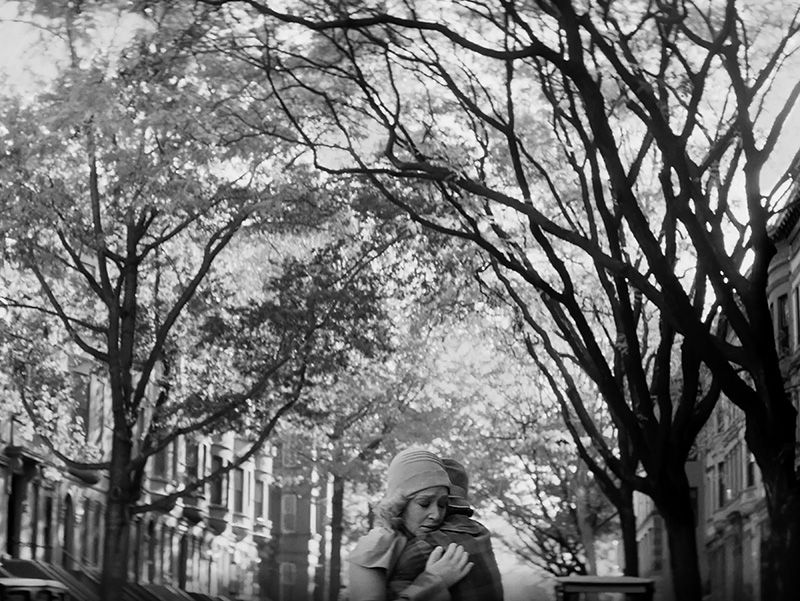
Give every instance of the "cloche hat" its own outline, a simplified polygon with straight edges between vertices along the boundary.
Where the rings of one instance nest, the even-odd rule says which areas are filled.
[[[423,449],[407,449],[397,454],[390,463],[387,474],[387,498],[397,494],[409,496],[421,490],[432,487],[439,486],[450,488],[450,479],[441,460],[433,453]]]

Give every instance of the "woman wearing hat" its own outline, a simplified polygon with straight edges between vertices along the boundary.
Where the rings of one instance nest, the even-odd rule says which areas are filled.
[[[435,548],[426,561],[424,571],[402,591],[390,592],[389,585],[397,560],[408,543],[438,529],[444,520],[451,482],[440,459],[432,453],[419,449],[408,449],[397,454],[388,467],[386,495],[377,508],[381,525],[360,539],[350,558],[349,601],[391,601],[395,599],[407,599],[411,601],[450,601],[448,588],[463,578],[473,566],[461,545],[451,544]]]
[[[503,601],[504,597],[501,577],[493,551],[490,531],[482,524],[470,518],[474,513],[468,499],[469,479],[465,467],[456,460],[443,458],[442,462],[450,480],[450,488],[446,517],[438,529],[416,537],[408,542],[396,560],[389,584],[390,598],[402,598],[402,593],[424,570],[427,559],[436,547],[446,547],[453,543],[463,547],[473,565],[469,573],[448,589],[452,601]]]

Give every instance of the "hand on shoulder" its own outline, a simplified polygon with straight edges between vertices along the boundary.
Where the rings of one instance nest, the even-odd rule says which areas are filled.
[[[462,546],[452,543],[445,548],[438,546],[434,549],[428,559],[425,569],[425,571],[437,576],[444,582],[446,587],[448,588],[459,581],[466,576],[473,567],[473,563],[469,561],[469,556]]]

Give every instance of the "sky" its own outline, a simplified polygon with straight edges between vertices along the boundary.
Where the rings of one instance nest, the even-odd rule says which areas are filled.
[[[47,21],[41,17],[33,21],[19,15],[21,2],[0,0],[0,38],[3,42],[3,51],[0,55],[0,79],[6,88],[24,96],[34,94],[44,88],[59,72],[60,68],[69,62],[69,47],[64,34],[48,26]],[[80,42],[82,54],[92,52],[104,55],[109,61],[109,67],[113,68],[114,58],[140,28],[147,26],[144,20],[129,14],[121,14],[111,10],[97,9],[92,12],[92,28],[87,39]]]

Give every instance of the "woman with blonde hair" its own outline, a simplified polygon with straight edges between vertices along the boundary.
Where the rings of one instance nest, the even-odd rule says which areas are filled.
[[[460,545],[450,544],[446,547],[436,547],[426,560],[424,571],[401,591],[392,591],[389,586],[398,558],[409,543],[438,529],[444,521],[451,481],[440,459],[433,453],[420,449],[408,449],[397,454],[388,467],[386,493],[377,510],[380,525],[361,538],[350,557],[349,590],[349,601],[394,601],[398,599],[413,601],[450,601],[449,588],[466,576],[472,567],[467,554]]]

